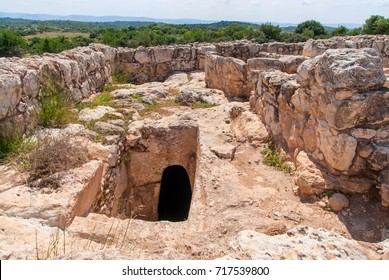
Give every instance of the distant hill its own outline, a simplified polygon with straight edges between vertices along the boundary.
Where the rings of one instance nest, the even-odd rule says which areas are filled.
[[[34,20],[40,20],[44,21],[49,20],[55,20],[87,22],[118,22],[116,21],[125,22],[151,22],[156,23],[179,24],[205,24],[214,23],[215,21],[208,20],[186,19],[160,19],[144,17],[133,17],[111,16],[96,16],[74,15],[63,16],[44,14],[36,14],[16,13],[12,13],[0,12],[0,17],[11,18],[16,18]]]
[[[190,24],[192,25],[204,27],[210,27],[221,28],[229,26],[235,24],[250,26],[257,26],[261,25],[257,23],[252,23],[236,21],[221,21],[212,23],[204,24]]]
[[[180,24],[203,25],[208,25],[218,27],[224,27],[236,23],[250,25],[259,25],[266,22],[251,22],[229,21],[204,20],[192,19],[161,19],[145,17],[134,17],[112,16],[97,16],[75,15],[61,16],[57,15],[43,14],[12,13],[0,12],[0,18],[13,18],[44,21],[51,20],[86,22],[100,22],[104,23],[111,22],[120,22],[128,24],[128,22],[134,22],[136,26],[142,25],[141,22],[152,23]],[[325,23],[324,25],[328,30],[332,30],[332,28],[336,28],[341,25],[343,25],[349,29],[357,28],[362,26],[362,24],[350,23]],[[292,29],[298,25],[295,23],[284,23],[270,22],[271,24],[282,27],[286,30],[294,30]]]
[[[125,28],[130,26],[134,27],[138,27],[147,26],[155,23],[156,22],[134,21],[126,21],[104,22],[87,22],[64,20],[36,20],[16,18],[10,18],[8,17],[4,18],[0,17],[0,28],[21,29],[28,27],[42,25],[57,27],[70,28],[70,32],[72,28],[79,29],[83,28],[87,31],[97,28]]]

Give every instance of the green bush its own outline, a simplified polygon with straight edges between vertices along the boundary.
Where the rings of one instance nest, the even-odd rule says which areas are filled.
[[[132,75],[119,70],[115,70],[112,77],[114,85],[115,84],[122,84],[131,82],[132,78]]]
[[[109,92],[117,88],[111,84],[107,84],[104,88],[103,92],[93,98],[92,101],[88,102],[82,102],[78,104],[75,106],[77,110],[81,110],[87,108],[94,108],[98,106],[111,106],[110,101],[114,99],[110,96]]]
[[[26,153],[34,149],[35,145],[29,138],[25,138],[23,132],[23,128],[13,125],[8,125],[0,127],[0,162],[14,161],[18,163],[24,164],[25,159],[24,156]]]
[[[262,24],[260,27],[260,31],[264,34],[267,41],[281,41],[282,37],[281,38],[282,29],[278,26],[274,26],[271,24]]]
[[[295,30],[295,33],[300,34],[308,34],[309,31],[313,32],[313,36],[318,36],[327,34],[326,33],[324,27],[321,23],[314,20],[307,20],[309,21],[305,21],[299,24],[298,25]]]
[[[274,167],[285,172],[286,173],[291,173],[294,171],[292,167],[284,162],[286,161],[280,157],[277,152],[274,142],[272,138],[269,138],[268,142],[265,146],[261,153],[262,153],[263,157],[263,162],[264,164],[269,166]]]
[[[389,18],[386,18],[382,16],[376,15],[374,15],[365,21],[365,23],[362,28],[362,33],[365,34],[389,34]]]
[[[340,26],[331,32],[331,35],[334,36],[341,36],[346,35],[350,32],[349,31],[345,26],[342,25]]]
[[[41,107],[37,110],[36,114],[37,120],[37,124],[43,127],[48,128],[59,128],[63,127],[75,118],[75,113],[72,112],[71,107],[71,99],[65,91],[63,87],[55,84],[51,78],[48,78],[45,83],[42,90],[40,95],[41,101]]]
[[[26,42],[22,37],[17,35],[17,34],[10,30],[5,29],[0,31],[0,57],[5,57],[20,56],[25,52],[26,46]]]
[[[20,150],[19,149],[23,142],[23,134],[17,131],[13,131],[9,129],[4,129],[3,127],[0,133],[0,160],[3,160],[11,154],[16,153]]]
[[[102,93],[93,98],[92,102],[91,103],[92,107],[103,106],[109,106],[110,101],[113,99],[109,93],[107,92],[102,92]]]

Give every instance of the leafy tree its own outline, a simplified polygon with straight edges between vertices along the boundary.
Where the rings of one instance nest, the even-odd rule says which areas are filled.
[[[13,31],[9,30],[5,29],[7,30],[1,30],[0,33],[0,56],[5,57],[17,56],[21,56],[24,53],[26,45],[26,41],[20,36],[16,35]]]
[[[83,46],[87,46],[93,42],[94,41],[89,38],[84,37],[80,36],[76,36],[78,37],[71,38],[70,43],[70,44],[72,47]]]
[[[109,29],[104,30],[101,34],[99,38],[102,43],[113,47],[126,47],[128,39],[126,34],[126,30],[122,29],[118,30],[118,29],[109,28]]]
[[[281,36],[282,30],[279,26],[273,26],[272,24],[268,23],[264,24],[262,24],[259,29],[259,30],[263,32],[267,41],[279,41],[281,40]]]
[[[47,38],[49,37],[42,38],[38,38],[38,40],[34,40],[35,44],[31,45],[30,48],[31,48],[33,53],[41,54],[46,52],[51,53],[58,53],[67,49],[69,49],[75,46],[70,43],[69,39],[64,36],[59,36],[55,38]]]
[[[342,25],[340,26],[331,32],[331,35],[334,36],[338,36],[347,35],[349,31],[345,26]]]
[[[377,15],[373,15],[365,21],[365,23],[362,28],[362,33],[367,34],[389,34],[389,18],[386,18],[382,16]]]
[[[306,30],[312,31],[314,36],[326,35],[326,32],[323,25],[319,22],[314,20],[308,20],[298,24],[298,25],[295,30],[295,33],[300,34],[308,34]]]
[[[348,35],[353,36],[360,35],[362,30],[362,28],[355,28],[351,30],[350,30],[348,34]]]

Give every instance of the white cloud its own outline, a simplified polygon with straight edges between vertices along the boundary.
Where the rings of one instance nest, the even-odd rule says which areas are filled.
[[[302,6],[308,6],[314,4],[315,1],[311,0],[302,0],[301,3]]]
[[[227,5],[231,4],[231,1],[233,0],[218,0],[217,2]]]

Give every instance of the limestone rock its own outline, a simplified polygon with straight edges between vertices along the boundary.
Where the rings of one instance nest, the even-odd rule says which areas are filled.
[[[221,159],[226,159],[233,160],[235,155],[236,150],[236,146],[232,145],[228,145],[226,146],[221,147],[219,146],[211,147],[211,151],[218,157]]]
[[[170,47],[159,47],[154,50],[154,54],[156,63],[162,63],[169,62],[172,60],[174,52],[174,48]]]
[[[95,123],[94,128],[95,130],[100,131],[104,133],[111,134],[120,134],[124,132],[124,130],[122,127],[109,123],[100,121]]]
[[[141,47],[140,47],[136,50],[135,57],[134,55],[135,60],[141,64],[151,63],[151,58],[149,54],[145,48]]]
[[[364,129],[358,128],[360,129],[353,129],[351,132],[352,136],[358,139],[360,139],[369,140],[375,136],[376,136],[377,132],[376,130],[370,129]]]
[[[116,113],[115,109],[111,108],[113,107],[103,106],[99,106],[93,109],[87,108],[81,110],[79,114],[79,118],[81,121],[85,121],[87,122],[100,119],[103,117],[107,114],[112,114]]]
[[[22,95],[21,82],[19,75],[0,75],[0,119],[8,115],[12,115],[13,111],[21,99]]]
[[[117,89],[110,93],[110,96],[115,99],[125,99],[130,98],[136,95],[140,97],[141,97],[145,94],[136,90],[130,89]]]
[[[318,129],[319,134],[320,148],[327,162],[332,168],[343,171],[348,170],[352,163],[356,152],[357,143],[356,139],[349,135],[343,133],[335,135],[331,134],[329,126],[323,122],[320,122]]]
[[[78,168],[65,172],[58,177],[59,188],[55,191],[46,188],[40,189],[30,188],[26,185],[15,186],[1,193],[0,200],[0,215],[4,215],[28,219],[42,219],[44,223],[51,226],[64,227],[70,223],[75,216],[82,216],[87,215],[90,208],[95,199],[100,187],[103,170],[103,165],[101,161],[91,161]]]
[[[182,90],[175,99],[176,102],[185,105],[190,105],[196,102],[201,102],[214,103],[215,99],[212,96],[213,91],[205,90],[195,90],[191,89],[193,90]]]
[[[285,73],[292,74],[297,73],[297,70],[300,65],[305,61],[307,60],[307,57],[301,56],[281,56],[279,60],[283,63],[283,67],[282,71],[287,72]]]
[[[250,230],[241,231],[231,240],[230,245],[231,249],[246,256],[250,259],[257,260],[271,260],[296,259],[305,260],[323,260],[346,259],[351,260],[358,259],[365,260],[367,258],[356,242],[345,238],[335,233],[327,231],[323,229],[315,229],[304,226],[299,226],[290,230],[285,234],[274,236],[270,236]]]
[[[374,90],[382,87],[386,80],[386,78],[382,69],[382,59],[375,49],[363,49],[359,50],[351,49],[338,49],[336,50],[328,50],[322,55],[316,58],[316,64],[310,64],[311,67],[314,66],[314,78],[323,89],[326,92],[334,93],[338,91],[346,90],[351,91],[361,91]]]
[[[23,90],[24,94],[31,98],[33,98],[37,97],[38,94],[40,89],[40,82],[38,74],[36,71],[28,70],[26,74],[23,79]]]
[[[205,66],[205,79],[207,87],[217,89],[224,91],[227,95],[241,97],[248,97],[249,93],[246,86],[247,66],[245,62],[241,60],[235,58],[229,57],[222,57],[218,55],[208,53],[206,57]]]
[[[382,171],[379,177],[380,189],[380,194],[382,201],[383,202],[381,202],[384,207],[389,207],[389,169],[386,169]]]
[[[0,245],[0,259],[5,260],[27,260],[25,259],[32,260],[39,258],[53,257],[52,252],[48,252],[48,247],[50,247],[50,242],[53,242],[53,237],[57,232],[63,234],[57,229],[43,224],[42,220],[31,218],[27,219],[3,216],[0,216],[0,222],[1,226],[0,235],[1,244]],[[58,245],[63,246],[63,242],[58,242]]]
[[[344,195],[340,193],[336,193],[330,197],[329,200],[329,205],[333,211],[338,212],[348,207],[349,203],[349,202],[348,198]]]
[[[366,127],[370,125],[374,125],[383,126],[389,119],[389,110],[387,110],[389,103],[389,90],[384,87],[376,91],[370,91],[359,93],[354,93],[351,98],[341,101],[334,101],[326,105],[323,99],[322,104],[320,110],[328,118],[328,123],[340,130],[358,127]]]
[[[284,67],[284,63],[280,60],[275,58],[252,58],[247,61],[248,68],[251,70],[257,70],[264,71],[277,70],[282,71]]]
[[[295,182],[298,187],[303,194],[313,194],[318,192],[322,192],[326,189],[327,183],[323,177],[322,170],[321,171],[308,156],[304,151],[301,151],[296,158],[296,166],[297,168],[295,174]]]
[[[378,171],[382,170],[388,167],[389,165],[389,147],[387,146],[374,146],[372,154],[369,156],[368,161],[370,165],[371,165],[373,170]]]
[[[317,40],[309,39],[305,44],[303,50],[303,55],[306,56],[311,57],[315,57],[322,54],[328,49],[332,49],[353,48],[357,48],[357,42],[350,40],[349,41],[347,37],[334,37],[327,40]]]
[[[236,137],[238,142],[245,142],[247,141],[253,145],[258,147],[262,143],[267,142],[269,135],[265,127],[261,121],[260,122],[259,116],[249,111],[245,111],[239,114],[233,121],[232,126],[234,130],[234,133]]]
[[[389,145],[389,128],[382,128],[378,130],[376,136],[374,140],[375,143],[379,145]]]
[[[156,103],[155,98],[155,97],[151,95],[147,95],[143,97],[142,98],[142,103],[150,105],[154,105]]]

